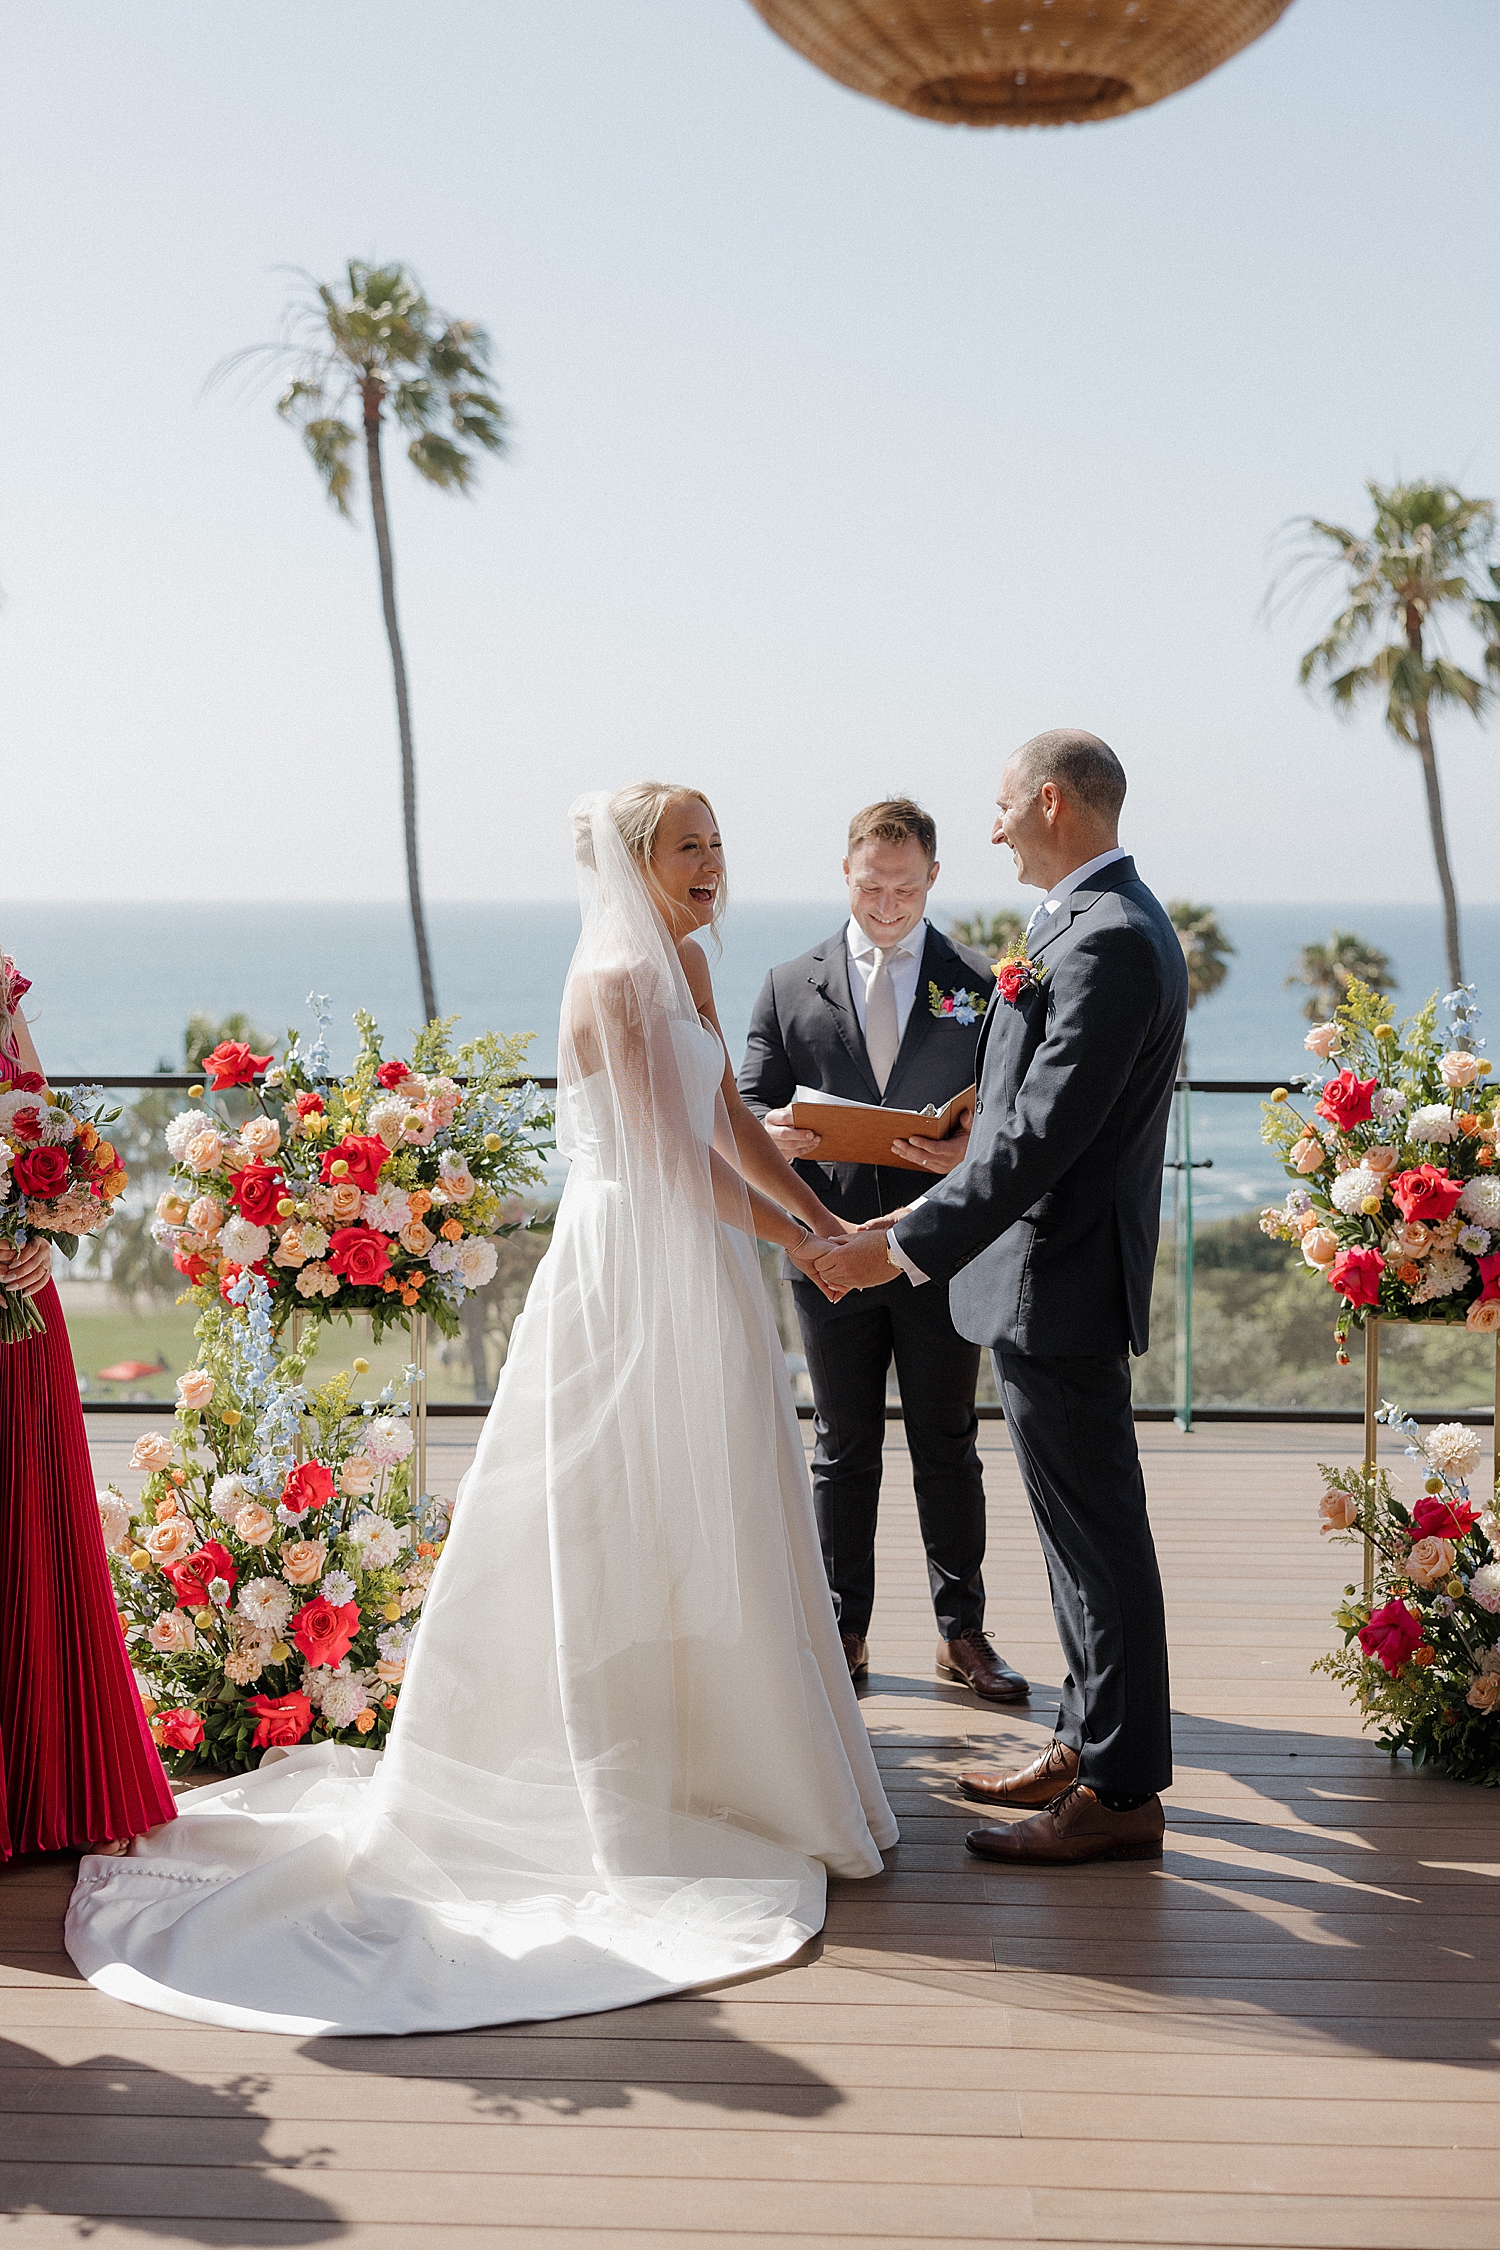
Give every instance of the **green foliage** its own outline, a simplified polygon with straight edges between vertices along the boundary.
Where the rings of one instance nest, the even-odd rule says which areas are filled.
[[[1169,902],[1168,913],[1181,944],[1188,971],[1190,1008],[1220,988],[1228,974],[1229,959],[1237,950],[1223,929],[1213,908],[1184,900]]]
[[[948,927],[948,935],[955,941],[987,954],[992,961],[1001,960],[1018,946],[1025,930],[1025,917],[1012,909],[998,909],[989,915],[981,911],[953,920]]]
[[[237,1009],[218,1019],[201,1010],[194,1010],[190,1015],[184,1034],[184,1071],[191,1072],[201,1069],[207,1056],[223,1041],[242,1041],[256,1051],[269,1051],[271,1042],[255,1028],[246,1012]]]
[[[1390,957],[1354,932],[1334,929],[1326,946],[1314,943],[1303,946],[1292,973],[1285,979],[1285,986],[1307,985],[1310,995],[1302,1010],[1307,1020],[1317,1024],[1330,1018],[1347,997],[1351,983],[1357,981],[1372,992],[1384,994],[1397,988]]]

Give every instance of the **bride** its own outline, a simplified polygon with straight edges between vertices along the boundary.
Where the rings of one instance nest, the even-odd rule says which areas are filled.
[[[711,807],[697,791],[646,783],[574,806],[586,919],[564,992],[559,1048],[559,1145],[572,1161],[550,1251],[538,1269],[439,1565],[384,1755],[331,1743],[301,1748],[182,1798],[178,1820],[138,1841],[129,1858],[84,1857],[67,1920],[67,1946],[84,1975],[109,1995],[204,2022],[306,2035],[424,2032],[614,2009],[784,1961],[822,1926],[826,1875],[871,1876],[897,1835],[851,1685],[824,1577],[799,1429],[758,1269],[755,1236],[784,1245],[804,1271],[839,1225],[787,1166],[734,1091],[697,930],[717,920],[724,864]]]

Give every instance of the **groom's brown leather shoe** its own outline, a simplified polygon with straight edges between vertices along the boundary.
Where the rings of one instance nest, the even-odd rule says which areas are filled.
[[[1025,1702],[1029,1697],[1029,1683],[997,1654],[988,1636],[979,1628],[972,1628],[957,1638],[939,1642],[935,1664],[939,1675],[962,1681],[984,1700],[1009,1704]]]
[[[868,1646],[866,1637],[845,1633],[840,1637],[852,1680],[857,1680],[868,1675]]]
[[[1159,1859],[1163,1854],[1164,1812],[1159,1796],[1153,1796],[1129,1812],[1108,1811],[1085,1784],[1075,1784],[1038,1815],[1010,1826],[977,1828],[966,1835],[966,1850],[982,1859],[1017,1864],[1071,1864],[1100,1859],[1131,1860]]]
[[[1078,1779],[1079,1754],[1069,1746],[1054,1738],[1045,1751],[1028,1765],[1011,1773],[959,1772],[956,1785],[967,1797],[984,1804],[1011,1807],[1047,1806]]]

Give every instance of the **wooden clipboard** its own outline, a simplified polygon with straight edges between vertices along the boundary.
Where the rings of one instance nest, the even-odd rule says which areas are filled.
[[[883,1167],[923,1170],[921,1166],[891,1152],[895,1139],[944,1139],[955,1129],[960,1112],[974,1104],[978,1087],[971,1085],[934,1113],[849,1103],[841,1100],[793,1101],[790,1118],[796,1127],[820,1134],[820,1145],[806,1161],[879,1165]]]

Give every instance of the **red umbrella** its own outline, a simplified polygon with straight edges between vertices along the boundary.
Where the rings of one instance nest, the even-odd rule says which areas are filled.
[[[113,1383],[129,1383],[136,1382],[167,1371],[166,1359],[162,1356],[156,1363],[149,1363],[139,1360],[122,1360],[99,1372],[97,1379],[102,1382]]]

